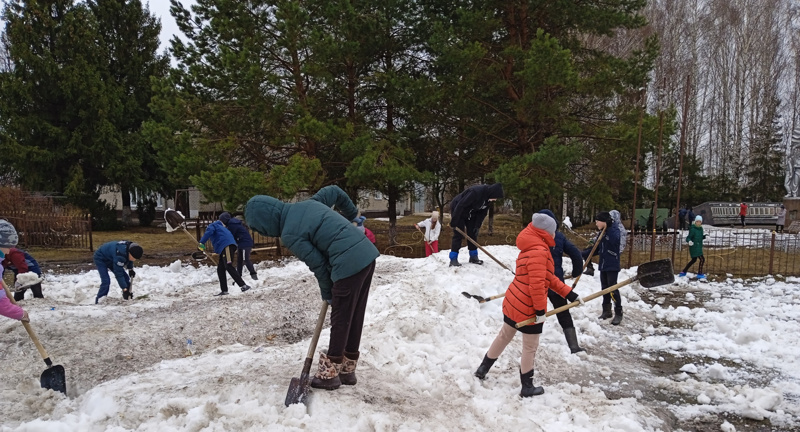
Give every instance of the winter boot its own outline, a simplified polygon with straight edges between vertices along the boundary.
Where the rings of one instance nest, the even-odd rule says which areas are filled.
[[[613,325],[618,325],[621,323],[623,316],[622,307],[620,306],[615,306],[614,311],[614,318],[611,323]]]
[[[342,385],[355,385],[357,382],[357,378],[355,372],[357,366],[357,362],[359,357],[359,352],[352,353],[344,352],[344,357],[341,370],[339,374],[339,378]]]
[[[485,355],[481,364],[478,368],[474,374],[474,376],[478,377],[479,379],[484,380],[488,372],[493,365],[497,359],[491,359],[486,355]]]
[[[680,272],[678,276],[681,277],[686,277],[687,273],[688,272]]]
[[[475,253],[470,253],[469,262],[470,263],[481,265],[483,264],[483,260],[481,260],[478,258],[477,251],[470,251]]]
[[[249,286],[245,284],[246,285],[244,285],[240,287],[242,292],[245,292],[251,289],[250,288]]]
[[[532,368],[532,370],[524,374],[520,372],[520,375],[522,387],[520,395],[522,397],[528,397],[533,396],[540,395],[544,393],[544,389],[541,387],[535,387],[532,382],[534,371]]]
[[[584,349],[580,347],[577,340],[576,329],[573,327],[569,328],[565,328],[563,329],[566,340],[570,349],[572,354],[585,351]]]
[[[595,271],[594,270],[593,266],[588,266],[588,264],[583,274],[590,276],[594,276]]]
[[[251,279],[255,281],[258,280],[257,273],[256,274],[255,272],[250,274]]]
[[[450,261],[449,267],[458,267],[462,265],[458,262],[458,252],[453,252],[451,251],[449,255]]]
[[[607,319],[612,318],[611,306],[613,306],[609,303],[607,304],[603,304],[602,306],[603,310],[602,314],[597,318],[599,319]]]
[[[218,293],[213,295],[216,296],[224,296],[229,294],[228,291],[221,291]]]
[[[342,385],[339,375],[342,368],[342,356],[335,357],[333,356],[329,357],[326,353],[320,352],[319,368],[311,382],[311,387],[316,388],[330,390],[338,389]]]
[[[699,274],[697,274],[697,279],[700,280],[705,280],[706,278],[705,274],[701,273]]]

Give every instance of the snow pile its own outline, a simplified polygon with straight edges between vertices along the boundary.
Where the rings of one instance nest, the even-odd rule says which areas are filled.
[[[501,300],[480,304],[460,292],[490,296],[504,291],[514,275],[489,260],[482,266],[446,267],[447,250],[426,259],[378,258],[363,334],[357,385],[331,392],[314,391],[306,405],[283,406],[290,378],[299,376],[321,300],[314,278],[306,266],[294,259],[257,265],[259,281],[246,281],[255,289],[244,294],[235,289],[224,299],[210,296],[219,290],[215,267],[187,265],[178,261],[164,267],[144,266],[136,271],[135,302],[124,302],[114,281],[107,305],[92,305],[99,283],[97,272],[49,276],[44,288],[45,300],[23,302],[43,343],[57,363],[66,367],[69,397],[40,389],[37,381],[43,366],[20,324],[0,320],[0,355],[6,366],[0,389],[0,406],[5,417],[0,431],[115,430],[159,431],[182,430],[320,430],[334,425],[345,430],[454,430],[641,431],[676,430],[663,419],[675,415],[683,426],[708,415],[731,413],[746,419],[765,419],[782,428],[800,427],[796,397],[800,392],[800,370],[794,336],[800,330],[797,285],[787,282],[773,282],[782,294],[774,299],[762,295],[763,285],[747,283],[674,284],[660,296],[707,299],[704,308],[661,306],[648,300],[648,290],[631,284],[621,289],[626,314],[621,327],[598,320],[599,300],[572,310],[580,342],[588,353],[571,355],[556,319],[547,320],[537,356],[534,383],[546,388],[543,396],[523,399],[518,396],[521,336],[512,342],[482,382],[472,375],[502,324]],[[486,248],[507,266],[515,262],[517,250],[509,245]],[[582,277],[577,290],[583,297],[600,289],[599,277]],[[194,341],[195,355],[185,357],[188,338]],[[330,330],[324,329],[318,350],[326,347]],[[721,418],[715,424],[723,430],[736,430]],[[619,280],[633,276],[636,269],[621,271]],[[664,394],[676,395],[674,402],[658,402]],[[708,292],[723,293],[714,299]]]

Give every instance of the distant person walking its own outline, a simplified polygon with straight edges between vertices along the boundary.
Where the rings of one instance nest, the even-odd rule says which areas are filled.
[[[686,227],[686,222],[687,208],[684,206],[679,210],[678,214],[679,224],[679,229],[683,231]]]
[[[777,216],[776,227],[776,231],[779,233],[783,233],[784,225],[785,225],[786,211],[785,207],[782,203],[776,212]]]
[[[705,259],[703,255],[703,240],[707,237],[704,233],[702,225],[702,216],[698,215],[695,218],[694,224],[689,227],[689,233],[686,238],[686,242],[690,245],[690,253],[691,259],[679,275],[681,277],[685,277],[690,267],[699,259],[699,266],[697,276],[699,280],[705,279],[704,268]]]
[[[744,202],[743,201],[740,205],[740,209],[739,214],[741,222],[742,227],[746,227],[746,218],[748,209],[748,205]]]

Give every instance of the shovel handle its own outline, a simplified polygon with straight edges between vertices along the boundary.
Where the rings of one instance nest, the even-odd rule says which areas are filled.
[[[621,282],[589,295],[583,298],[584,302],[586,302],[602,296],[627,285],[632,283],[638,279],[638,277],[633,277]],[[576,301],[568,304],[547,312],[544,316],[548,317],[554,315],[580,305],[580,302]],[[537,319],[534,317],[515,324],[515,328],[519,328],[531,324]]]
[[[310,370],[314,355],[318,342],[327,312],[328,306],[328,302],[323,300],[321,309],[318,318],[312,339],[311,340],[304,365],[302,375],[308,376]]]
[[[572,289],[574,289],[583,274],[588,264],[591,260],[599,244],[599,239],[603,237],[606,230],[605,226],[597,238],[598,239],[595,243],[587,258],[584,262],[581,272],[576,278],[573,282]]]
[[[454,231],[455,230],[463,236],[470,242],[473,244],[502,267],[509,271],[515,275],[515,272],[501,262],[486,250],[462,230],[458,227],[454,227]]]
[[[40,354],[42,358],[48,367],[52,366],[52,362],[50,359],[48,354],[43,346],[40,342],[36,334],[30,324],[25,322],[21,322]],[[0,281],[7,297],[8,297],[12,304],[17,305],[17,303],[12,296],[8,295],[8,289],[4,283]]]
[[[196,243],[196,238],[189,233],[186,229],[186,228],[182,226],[182,230]],[[208,258],[216,265],[217,265],[217,261],[203,250],[203,254]]]
[[[484,298],[480,301],[478,302],[483,303],[487,302],[504,297],[507,294],[504,292],[500,294],[499,294],[486,298]]]

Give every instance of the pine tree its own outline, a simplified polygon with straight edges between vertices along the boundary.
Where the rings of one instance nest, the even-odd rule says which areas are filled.
[[[772,202],[781,201],[785,194],[783,182],[785,177],[785,156],[781,147],[782,143],[782,136],[779,116],[775,114],[775,110],[770,110],[767,115],[757,126],[750,145],[750,155],[747,168],[747,180],[743,192],[743,199],[750,201],[763,202]],[[777,107],[777,101],[773,104]]]

